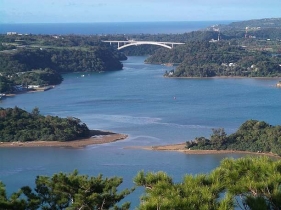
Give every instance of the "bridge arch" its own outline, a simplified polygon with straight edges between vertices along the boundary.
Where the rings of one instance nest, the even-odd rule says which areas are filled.
[[[149,41],[138,41],[134,40],[118,41],[114,40],[114,41],[107,40],[105,41],[101,41],[104,42],[110,43],[110,46],[113,43],[117,43],[118,45],[118,50],[131,46],[146,45],[155,45],[163,47],[170,49],[171,49],[175,46],[173,45],[181,45],[186,43],[167,42],[163,42]]]
[[[127,47],[131,46],[146,45],[155,45],[164,47],[170,49],[172,49],[172,47],[165,44],[154,42],[134,42],[136,43],[131,43],[123,45],[119,47],[118,46],[118,50],[120,50]]]

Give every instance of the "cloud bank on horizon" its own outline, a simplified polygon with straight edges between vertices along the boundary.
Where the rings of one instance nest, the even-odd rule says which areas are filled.
[[[266,18],[277,17],[281,17],[281,0],[257,0],[253,1],[237,0],[188,0],[133,0],[39,0],[0,0],[0,22],[5,23],[66,23],[89,22],[135,22],[158,21],[183,21],[228,20],[242,20]]]

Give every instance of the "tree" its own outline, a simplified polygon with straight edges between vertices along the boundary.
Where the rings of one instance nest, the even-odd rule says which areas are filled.
[[[39,109],[36,107],[29,113],[17,107],[13,108],[5,108],[7,109],[0,108],[0,139],[5,142],[10,141],[35,141],[40,140],[51,141],[55,140],[64,141],[77,140],[81,138],[86,138],[90,136],[90,131],[85,123],[82,123],[80,119],[72,117],[64,118],[40,115]]]
[[[61,173],[55,174],[51,177],[45,176],[38,176],[35,180],[36,186],[33,193],[30,187],[26,186],[21,188],[23,195],[27,198],[28,204],[44,210],[75,209],[95,209],[99,210],[112,208],[119,209],[129,209],[131,203],[127,202],[120,207],[116,206],[122,199],[133,191],[128,189],[118,192],[117,188],[122,182],[122,178],[115,177],[111,178],[105,178],[101,175],[94,177],[89,177],[86,175],[79,175],[77,169],[75,171],[69,174]]]
[[[151,173],[144,174],[144,172],[139,172],[134,180],[137,186],[141,186],[145,187],[145,193],[141,199],[140,210],[144,209],[146,210],[155,209],[159,210],[174,209],[219,209],[224,210],[237,208],[245,210],[281,210],[281,160],[275,161],[267,157],[245,157],[238,159],[225,159],[221,162],[220,166],[208,174],[193,175],[186,175],[181,183],[173,183],[173,179],[163,172]]]
[[[236,160],[232,159],[227,159],[223,160],[218,168],[214,172],[222,182],[226,190],[227,195],[228,194],[236,200],[236,204],[242,209],[265,209],[276,210],[281,209],[281,161],[274,161],[266,157],[261,157],[255,158],[247,157],[245,158],[241,158]],[[239,206],[241,202],[242,206]]]
[[[227,135],[224,130],[224,128],[219,128],[217,129],[212,129],[213,133],[211,136],[210,140],[212,144],[215,144],[219,146],[217,147],[221,147],[224,144],[227,139]]]
[[[252,120],[248,120],[242,124],[236,132],[227,136],[223,128],[216,129],[212,129],[213,133],[211,136],[210,140],[203,137],[198,137],[193,141],[185,143],[188,149],[216,150],[235,150],[244,151],[272,153],[276,154],[281,156],[281,126],[279,125],[274,126],[267,123],[263,121]]]
[[[218,199],[224,188],[217,180],[215,176],[209,175],[204,175],[204,174],[195,176],[189,175],[185,175],[183,182],[177,184],[173,182],[171,177],[169,177],[166,173],[162,172],[153,173],[149,172],[145,175],[144,172],[139,172],[135,178],[134,181],[137,186],[141,186],[145,187],[145,194],[141,198],[141,203],[139,207],[140,210],[150,210],[158,209],[156,210],[185,209],[193,210],[204,209],[209,210],[226,209],[230,209],[233,204],[231,197],[227,197],[219,201]]]
[[[22,198],[20,198],[22,192],[21,190],[15,193],[14,193],[9,197],[7,197],[6,192],[5,186],[0,180],[0,209],[7,210],[24,210],[28,209],[32,210],[37,208],[27,208],[29,207],[27,203],[27,201]]]
[[[182,182],[174,183],[172,178],[164,172],[151,173],[139,172],[134,179],[135,185],[145,187],[145,193],[141,198],[141,202],[138,209],[143,210],[169,210],[173,209],[178,210],[184,209],[193,210],[226,210],[230,209],[257,210],[281,210],[281,160],[276,161],[266,157],[246,157],[238,159],[224,159],[219,166],[208,174],[190,175],[185,175]],[[70,209],[68,210],[89,209],[94,209],[98,210],[107,209],[124,210],[129,209],[130,204],[126,203],[119,207],[116,204],[120,202],[124,197],[133,191],[133,189],[126,189],[118,193],[117,188],[122,182],[122,178],[115,177],[111,178],[104,178],[100,175],[96,177],[89,177],[86,175],[79,175],[77,169],[69,174],[61,173],[55,174],[51,177],[45,176],[38,176],[36,179],[36,186],[34,190],[27,186],[23,187],[17,192],[7,198],[4,184],[0,181],[0,209],[7,210],[33,210],[38,209],[49,210]]]
[[[12,89],[12,82],[10,81],[5,77],[0,75],[0,93],[10,92]]]
[[[36,107],[32,110],[31,114],[35,117],[38,117],[40,114],[39,108],[37,107]]]

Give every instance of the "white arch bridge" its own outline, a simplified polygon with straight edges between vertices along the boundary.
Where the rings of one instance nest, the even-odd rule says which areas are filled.
[[[149,41],[140,41],[132,40],[128,40],[126,41],[102,41],[105,42],[110,43],[110,46],[112,43],[116,43],[118,44],[118,48],[116,49],[120,50],[127,47],[131,46],[146,45],[154,45],[161,46],[166,48],[171,49],[175,46],[173,45],[181,45],[186,43],[167,42],[163,42]]]

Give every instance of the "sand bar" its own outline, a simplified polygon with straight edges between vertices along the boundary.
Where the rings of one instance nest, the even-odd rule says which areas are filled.
[[[126,149],[143,149],[148,150],[167,151],[172,151],[181,152],[187,154],[201,155],[212,154],[229,154],[233,153],[238,154],[244,154],[259,155],[263,155],[281,158],[277,155],[272,153],[262,153],[246,151],[230,150],[190,150],[185,147],[186,145],[185,141],[184,143],[174,144],[167,145],[153,146],[140,146],[126,147]]]
[[[92,136],[88,138],[70,141],[65,142],[57,141],[40,141],[20,142],[0,142],[0,147],[59,147],[78,148],[82,148],[90,145],[99,144],[109,143],[117,141],[126,139],[127,135],[123,134],[119,134],[106,131],[92,130],[91,129],[91,134]]]

